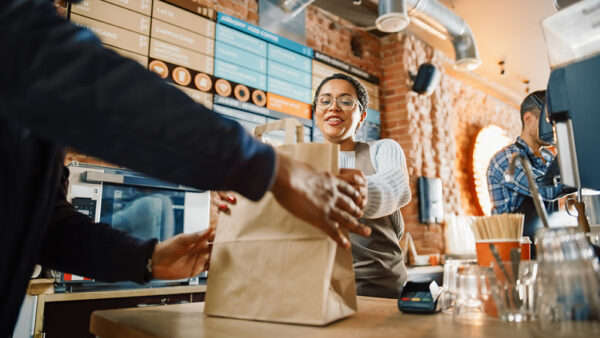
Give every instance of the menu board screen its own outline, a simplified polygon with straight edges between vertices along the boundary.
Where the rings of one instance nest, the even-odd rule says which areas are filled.
[[[366,72],[346,64],[342,61],[314,51],[310,48],[223,13],[218,13],[191,0],[86,0],[71,6],[70,19],[78,25],[89,28],[111,49],[144,65],[203,105],[210,107],[223,116],[237,120],[247,127],[275,119],[293,117],[299,119],[311,132],[313,125],[311,103],[315,88],[324,78],[336,72],[344,72],[360,78],[369,93],[370,99],[368,116],[363,128],[371,138],[374,134],[373,130],[379,128],[379,91],[376,78]]]
[[[210,15],[214,12],[196,4],[191,0],[86,0],[71,6],[70,18],[73,23],[86,27],[96,34],[107,47],[146,66],[161,77],[177,86],[195,100],[207,106],[212,106],[212,96],[213,86],[215,22],[198,14]],[[183,8],[194,9],[195,14]]]

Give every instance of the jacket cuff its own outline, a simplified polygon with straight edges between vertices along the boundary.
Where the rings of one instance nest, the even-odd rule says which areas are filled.
[[[124,281],[132,281],[139,284],[143,284],[148,282],[153,279],[152,273],[148,274],[147,267],[148,259],[152,257],[152,253],[158,240],[154,238],[149,240],[141,240],[134,237],[130,244],[116,250],[115,254],[120,251],[120,259],[115,256],[111,258],[120,260],[120,263],[113,265],[114,270],[110,272],[112,276],[108,280],[109,282]],[[133,243],[138,242],[137,245]]]
[[[142,281],[143,279],[143,283],[147,283],[154,279],[152,268],[152,256],[157,243],[158,243],[158,240],[154,238],[149,241],[150,242],[146,249],[146,254],[144,262],[143,276]]]

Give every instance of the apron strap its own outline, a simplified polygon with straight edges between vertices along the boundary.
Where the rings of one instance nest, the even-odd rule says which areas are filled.
[[[534,235],[537,230],[543,226],[535,208],[534,202],[532,197],[520,195],[524,198],[521,204],[515,211],[516,213],[520,213],[524,215],[524,222],[523,235],[529,237],[534,244]],[[554,212],[558,211],[558,201],[549,201],[551,202],[544,201],[543,204],[547,211],[548,215],[550,215]],[[523,145],[515,141],[516,146],[525,152],[531,164],[534,164],[531,155]],[[531,258],[536,259],[536,249],[535,245],[531,245]]]

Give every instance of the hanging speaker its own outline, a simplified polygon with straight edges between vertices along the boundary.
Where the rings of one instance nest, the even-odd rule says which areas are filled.
[[[412,91],[421,94],[428,95],[432,94],[440,80],[441,74],[437,67],[432,64],[428,63],[424,63],[419,66],[418,72],[416,76],[411,76],[413,82]]]

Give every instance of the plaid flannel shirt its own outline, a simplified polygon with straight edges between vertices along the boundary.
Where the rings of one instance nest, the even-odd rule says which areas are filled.
[[[515,153],[519,153],[530,159],[533,175],[537,182],[545,175],[554,157],[550,151],[545,149],[540,150],[545,162],[541,158],[534,155],[532,149],[518,136],[516,143],[523,145],[526,151],[514,144],[507,146],[494,155],[489,165],[487,172],[487,176],[488,188],[492,205],[492,214],[508,213],[515,212],[523,202],[525,197],[532,197],[528,181],[522,165],[517,162],[512,182],[508,182],[505,177],[509,169],[510,161]],[[540,194],[545,202],[555,200],[563,195],[563,190],[561,182],[554,186],[541,186],[538,182],[538,189]]]

